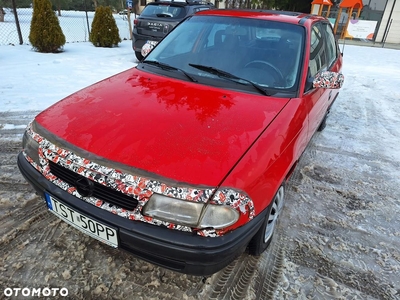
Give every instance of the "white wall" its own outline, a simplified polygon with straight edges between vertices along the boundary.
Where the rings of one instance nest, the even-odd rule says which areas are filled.
[[[396,0],[388,0],[386,7],[380,26],[376,39],[376,42],[383,42],[386,28],[389,23],[391,17],[392,21],[385,42],[389,43],[393,43],[400,44],[400,0],[394,1]],[[395,6],[393,9],[392,15],[390,16],[394,2]]]

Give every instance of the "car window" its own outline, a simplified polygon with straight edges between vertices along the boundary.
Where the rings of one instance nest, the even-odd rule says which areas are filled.
[[[217,43],[218,44],[220,38],[221,42],[223,42],[225,38],[221,33],[224,32],[227,27],[227,24],[219,23],[215,24],[211,27],[211,28],[207,38],[205,47],[207,48],[211,47],[215,47]]]
[[[304,28],[298,25],[266,20],[246,19],[231,17],[205,16],[194,15],[176,28],[150,53],[147,59],[154,60],[182,69],[189,74],[193,74],[202,77],[215,78],[215,85],[228,80],[195,68],[189,64],[195,64],[212,67],[251,81],[262,86],[275,88],[280,90],[295,91],[297,87],[304,46]],[[236,86],[240,88],[246,88],[246,84]]]
[[[200,28],[194,23],[189,23],[185,31],[180,31],[179,34],[172,34],[173,38],[172,37],[169,43],[164,43],[160,44],[158,48],[161,53],[159,59],[166,59],[169,57],[176,57],[176,56],[191,52],[194,46],[196,41],[197,40],[192,37],[200,35]]]
[[[185,8],[181,6],[177,6],[166,4],[150,4],[152,5],[147,5],[143,10],[141,14],[141,17],[164,17],[177,18],[181,18],[185,17]]]
[[[256,29],[256,38],[261,39],[274,39],[279,40],[282,34],[281,30],[279,29],[258,28],[257,28]]]
[[[328,68],[329,67],[334,63],[334,62],[337,58],[338,53],[337,50],[337,46],[333,31],[329,23],[322,23],[322,27],[324,31],[326,40],[327,61]]]
[[[321,27],[319,23],[316,24],[311,27],[310,51],[309,70],[311,76],[314,76],[320,71],[327,68],[326,53],[324,38]]]

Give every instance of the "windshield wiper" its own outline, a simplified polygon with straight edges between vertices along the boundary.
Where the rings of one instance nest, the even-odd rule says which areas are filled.
[[[153,65],[159,67],[164,70],[174,70],[182,72],[183,74],[193,82],[197,82],[197,80],[190,75],[185,71],[181,69],[174,67],[170,65],[153,60],[144,60],[140,63],[145,63]]]
[[[241,84],[245,84],[239,81],[243,81],[250,84],[260,92],[265,95],[268,96],[272,96],[273,94],[258,84],[250,80],[243,78],[238,77],[228,72],[209,66],[194,64],[189,63],[189,66],[196,68],[200,70],[204,71],[222,78],[228,79]]]
[[[160,13],[155,15],[158,17],[165,17],[169,18],[173,16],[167,13]]]

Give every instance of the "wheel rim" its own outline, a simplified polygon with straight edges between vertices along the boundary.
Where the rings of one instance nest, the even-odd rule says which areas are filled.
[[[278,191],[274,198],[273,202],[272,207],[268,216],[268,220],[266,225],[264,239],[264,243],[266,243],[271,237],[274,231],[279,215],[280,214],[283,207],[284,201],[284,188],[285,187],[281,186]]]

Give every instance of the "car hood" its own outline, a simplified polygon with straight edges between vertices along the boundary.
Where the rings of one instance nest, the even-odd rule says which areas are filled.
[[[135,69],[131,69],[86,88],[60,101],[41,113],[36,118],[36,122],[48,131],[67,143],[107,160],[128,166],[139,171],[174,181],[194,185],[218,186],[224,178],[284,106],[289,99],[271,97],[222,89],[151,74]]]

